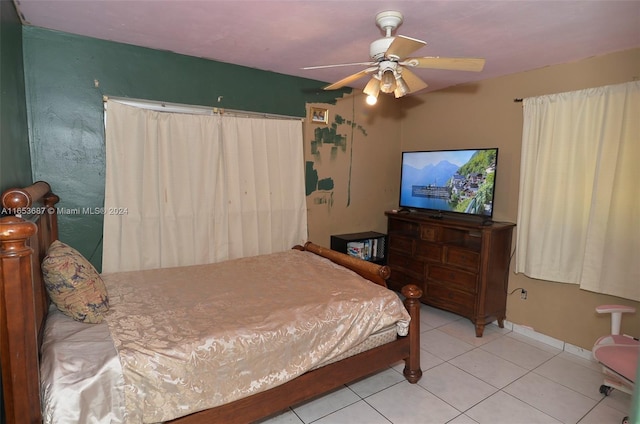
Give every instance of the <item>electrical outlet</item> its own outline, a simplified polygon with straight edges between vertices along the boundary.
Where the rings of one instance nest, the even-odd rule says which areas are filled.
[[[527,298],[527,290],[523,289],[521,289],[521,298],[522,300],[526,300]]]

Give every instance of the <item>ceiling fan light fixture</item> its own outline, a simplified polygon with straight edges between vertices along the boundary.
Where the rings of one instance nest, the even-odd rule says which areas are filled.
[[[396,88],[396,78],[392,69],[386,69],[382,74],[380,82],[380,90],[384,93],[393,93]]]
[[[367,84],[363,90],[364,93],[370,96],[377,97],[379,93],[380,89],[380,80],[375,77],[377,76],[375,76],[371,78],[371,79]]]
[[[377,102],[377,98],[379,94],[380,90],[380,80],[373,76],[362,91],[367,94],[366,103],[370,105],[375,105]]]
[[[398,75],[396,79],[396,87],[394,91],[394,94],[396,98],[398,98],[402,97],[410,92],[410,90],[408,86],[402,77]]]

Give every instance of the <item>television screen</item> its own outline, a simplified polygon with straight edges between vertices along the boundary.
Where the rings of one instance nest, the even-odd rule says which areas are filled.
[[[406,209],[423,209],[441,212],[452,212],[492,218],[498,148],[481,149],[428,151],[403,152],[402,160],[400,196],[399,207]]]

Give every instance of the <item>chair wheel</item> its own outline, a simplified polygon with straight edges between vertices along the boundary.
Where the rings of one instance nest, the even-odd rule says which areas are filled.
[[[600,386],[599,391],[602,394],[606,396],[608,396],[613,390],[613,388],[603,384],[603,385]]]

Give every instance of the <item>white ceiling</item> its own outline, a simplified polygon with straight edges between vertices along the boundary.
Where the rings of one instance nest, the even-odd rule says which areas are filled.
[[[369,61],[369,43],[383,35],[375,23],[375,14],[388,9],[404,13],[404,20],[396,33],[427,41],[427,45],[416,52],[412,56],[476,57],[486,58],[485,69],[479,73],[422,69],[413,70],[430,85],[427,91],[578,60],[640,46],[640,1],[584,0],[580,1],[558,0],[465,1],[451,0],[446,1],[288,0],[225,1],[213,0],[13,0],[25,24],[76,34],[216,60],[289,75],[329,82],[337,81],[364,68],[357,66],[315,70],[301,70],[307,66]],[[362,88],[369,78],[354,82],[353,87]]]

